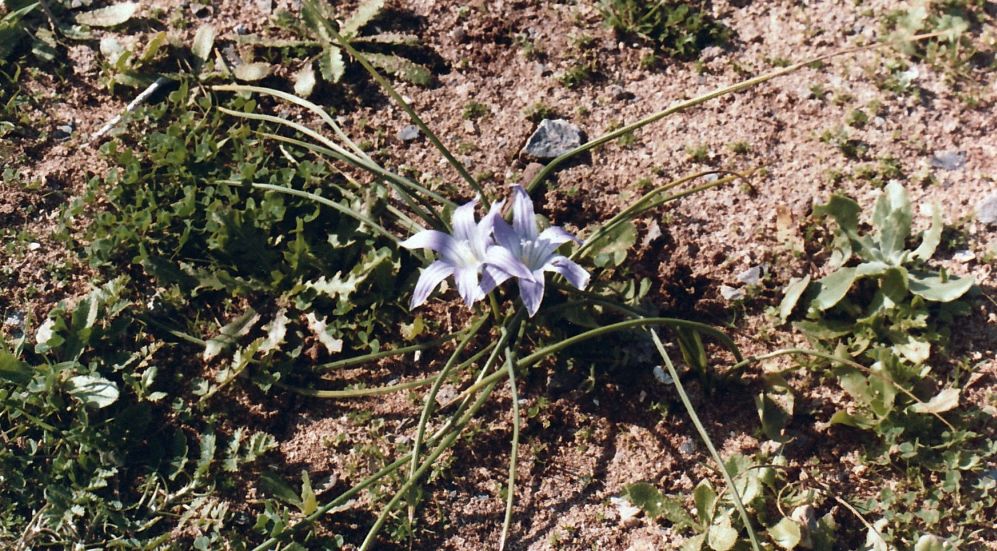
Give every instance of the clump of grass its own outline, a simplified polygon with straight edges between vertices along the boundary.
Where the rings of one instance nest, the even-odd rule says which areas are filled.
[[[687,60],[694,59],[706,46],[727,44],[734,34],[729,28],[718,22],[692,4],[671,0],[652,2],[644,0],[602,0],[598,6],[606,24],[623,37],[642,39],[654,46],[656,50],[671,57]]]
[[[752,149],[750,143],[743,141],[738,141],[730,144],[729,147],[732,152],[737,155],[746,155],[750,153]]]
[[[854,109],[848,114],[846,121],[848,125],[858,129],[862,128],[869,122],[869,116],[861,109]]]
[[[686,147],[686,153],[690,162],[704,164],[708,162],[709,158],[709,148],[705,143],[700,145]]]
[[[558,79],[566,88],[576,88],[586,83],[593,81],[598,72],[598,66],[596,60],[589,60],[575,63],[564,72]]]
[[[534,123],[538,123],[545,119],[556,118],[557,114],[554,108],[547,104],[541,101],[537,101],[528,108],[526,110],[524,114],[525,118]]]
[[[462,112],[462,117],[466,120],[478,120],[490,114],[490,109],[484,104],[472,101],[465,106]]]

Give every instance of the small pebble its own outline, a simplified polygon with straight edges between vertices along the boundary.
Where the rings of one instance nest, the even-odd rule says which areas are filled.
[[[695,443],[691,440],[685,440],[679,447],[679,451],[684,454],[688,455],[694,453],[696,449]]]
[[[64,141],[69,139],[72,135],[74,131],[74,125],[71,123],[67,123],[69,124],[60,125],[56,127],[52,134],[53,138],[60,141]]]
[[[719,289],[720,294],[725,300],[730,301],[735,301],[743,299],[745,295],[745,293],[743,289],[731,287],[726,285],[721,285]]]
[[[528,140],[521,153],[525,157],[538,160],[551,160],[581,145],[582,139],[581,132],[578,127],[563,119],[544,119]]]
[[[965,165],[966,159],[966,154],[962,152],[949,151],[951,152],[936,152],[932,157],[930,163],[933,168],[938,168],[943,170],[952,171],[960,169]]]
[[[3,323],[4,326],[15,327],[22,327],[24,320],[24,314],[20,312],[15,311],[7,316],[4,320]]]
[[[972,251],[968,250],[961,250],[955,252],[952,258],[957,262],[965,264],[972,261],[976,259],[976,255]]]
[[[626,498],[618,497],[611,497],[610,500],[611,504],[615,506],[619,515],[621,524],[628,525],[634,522],[641,511],[640,508],[633,506]]]
[[[614,83],[613,85],[608,86],[607,92],[610,98],[617,101],[629,100],[634,98],[634,94],[630,92],[623,87]]]
[[[754,285],[759,283],[762,275],[762,270],[761,266],[754,266],[737,275],[736,277],[738,281],[746,285]]]
[[[31,251],[35,251],[41,248],[41,244],[37,242],[30,242],[27,246],[28,250]]]
[[[976,212],[976,217],[978,221],[986,225],[997,225],[997,192],[986,197],[977,205]]]
[[[397,135],[398,139],[404,142],[407,142],[415,140],[419,137],[420,131],[418,127],[414,125],[408,125],[403,128],[399,131]]]
[[[673,380],[670,375],[665,372],[661,365],[659,365],[654,367],[652,372],[654,377],[661,383],[669,385],[673,383]]]

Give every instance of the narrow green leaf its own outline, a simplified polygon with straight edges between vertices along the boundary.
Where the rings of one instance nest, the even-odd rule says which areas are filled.
[[[809,274],[800,279],[794,277],[786,287],[784,293],[784,297],[779,308],[780,317],[782,321],[788,319],[799,300],[809,285],[812,277]]]
[[[205,361],[209,361],[224,350],[234,345],[239,337],[243,336],[249,332],[255,324],[259,321],[260,317],[253,308],[249,308],[246,312],[236,318],[232,321],[221,328],[219,334],[215,337],[208,340],[205,344],[205,349],[202,356]]]
[[[946,546],[944,540],[932,534],[925,534],[920,536],[914,546],[914,551],[946,551]]]
[[[301,509],[302,505],[301,498],[296,490],[295,490],[277,474],[269,471],[262,474],[260,481],[260,486],[266,493],[287,503],[295,506]]]
[[[384,0],[366,0],[360,4],[354,12],[344,23],[341,28],[340,34],[347,39],[353,38],[358,34],[360,29],[366,25],[380,13],[384,5]]]
[[[432,82],[432,74],[430,70],[424,66],[396,55],[366,52],[364,55],[373,66],[381,69],[399,79],[421,86],[429,86]]]
[[[193,55],[198,62],[199,66],[206,64],[210,59],[215,40],[216,32],[213,26],[207,24],[198,28],[193,40],[191,51]]]
[[[912,252],[910,258],[926,261],[930,259],[934,254],[940,242],[944,226],[940,207],[936,204],[932,204],[929,208],[931,213],[932,222],[930,228],[923,233],[921,243],[917,249]]]
[[[96,9],[76,15],[75,19],[78,24],[94,27],[112,27],[125,23],[133,17],[138,8],[138,3],[132,2],[125,2]]]
[[[312,488],[309,476],[306,470],[302,470],[301,473],[302,480],[301,493],[301,511],[305,516],[312,514],[317,508],[317,500],[314,492]]]
[[[89,375],[85,376],[76,376],[69,379],[68,384],[68,392],[88,406],[99,408],[104,408],[114,403],[118,398],[119,392],[116,384],[102,377],[94,375]]]
[[[790,550],[795,549],[801,540],[801,531],[800,526],[797,522],[787,517],[783,517],[778,523],[767,530],[769,535],[775,544],[782,549]]]
[[[331,83],[336,83],[340,81],[345,73],[345,63],[341,49],[335,46],[328,46],[321,54],[319,58],[319,63],[320,71],[324,80]]]
[[[419,44],[419,37],[413,34],[392,32],[377,33],[379,34],[361,36],[355,37],[350,43],[361,43],[382,44],[395,45],[414,46]]]
[[[233,69],[233,73],[236,79],[244,81],[256,81],[264,79],[270,74],[272,67],[269,63],[261,62],[254,62],[252,63],[246,63],[238,65]]]
[[[709,481],[704,479],[695,487],[693,495],[697,511],[697,515],[704,526],[711,524],[717,497],[716,493]]]
[[[828,340],[838,338],[852,333],[855,329],[855,324],[845,320],[829,320],[821,319],[816,321],[806,320],[795,323],[795,326],[809,336],[822,340]]]
[[[199,479],[207,475],[214,458],[216,450],[216,436],[214,432],[207,432],[201,435],[200,442],[200,455],[195,468],[195,478]]]
[[[162,47],[168,43],[168,34],[164,31],[160,31],[152,36],[147,43],[139,59],[143,63],[150,61],[154,58]]]
[[[893,181],[888,184],[877,200],[874,210],[873,223],[879,230],[879,247],[885,257],[898,264],[901,253],[905,250],[906,240],[910,233],[912,218],[912,210],[909,196],[905,188],[899,182]]]
[[[867,416],[859,414],[851,414],[843,410],[839,410],[833,414],[829,421],[831,425],[839,424],[853,427],[865,430],[875,427],[878,424]]]
[[[918,278],[911,274],[910,281],[910,291],[915,294],[927,300],[937,302],[950,302],[956,300],[967,292],[974,285],[975,281],[973,277],[951,278],[945,281],[939,276],[931,276]]]
[[[718,518],[717,522],[710,526],[707,538],[707,543],[712,551],[727,551],[733,548],[737,542],[738,536],[737,530],[733,528],[730,517],[727,513]]]
[[[784,438],[783,431],[787,425],[791,416],[791,412],[787,413],[774,401],[770,398],[767,393],[761,393],[755,397],[756,410],[762,424],[763,431],[768,438],[775,441],[782,441]]]
[[[316,77],[313,65],[310,61],[302,67],[294,76],[294,90],[297,95],[304,98],[310,97],[313,92],[316,82]]]
[[[33,372],[32,368],[20,360],[11,353],[0,343],[0,380],[4,380],[19,385],[24,385],[31,379]]]
[[[952,410],[959,405],[960,390],[953,388],[946,388],[930,399],[928,402],[915,404],[910,407],[910,411],[917,413],[940,413]]]
[[[857,277],[856,268],[841,268],[819,280],[820,290],[817,296],[812,302],[812,306],[819,310],[824,311],[838,304],[845,296]]]

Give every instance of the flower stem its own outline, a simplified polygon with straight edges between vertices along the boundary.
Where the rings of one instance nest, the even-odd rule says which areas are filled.
[[[684,389],[672,362],[655,330],[649,329],[654,344],[662,358],[679,396],[693,424],[710,453],[713,459],[717,464],[732,495],[735,505],[748,533],[754,551],[760,551],[761,548],[747,512],[742,501],[739,493],[730,474],[700,420],[696,411]]]

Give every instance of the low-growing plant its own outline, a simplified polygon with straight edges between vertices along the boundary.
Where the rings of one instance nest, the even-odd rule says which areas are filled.
[[[94,290],[72,307],[59,304],[33,333],[33,347],[26,335],[15,341],[0,341],[0,420],[5,444],[0,450],[0,470],[4,479],[0,491],[0,545],[58,547],[114,541],[154,547],[171,538],[170,531],[188,526],[207,540],[221,542],[231,539],[229,512],[208,496],[217,481],[247,467],[275,446],[273,437],[264,433],[248,434],[241,429],[232,434],[223,452],[217,449],[218,434],[210,425],[199,426],[200,436],[171,421],[171,416],[186,413],[183,399],[165,400],[177,377],[161,367],[168,361],[161,344],[142,336],[136,310],[141,310],[128,289],[128,278],[121,276]],[[192,436],[199,440],[195,450],[190,449]]]
[[[53,62],[59,58],[60,40],[91,40],[95,38],[93,29],[117,27],[130,21],[138,10],[139,4],[135,2],[122,2],[103,7],[77,11],[80,6],[89,6],[90,2],[74,2],[67,0],[59,0],[55,2],[45,2],[26,0],[7,0],[0,7],[0,68],[24,45],[30,43],[31,53],[39,60],[46,63]]]
[[[735,453],[726,460],[725,468],[731,473],[742,502],[752,511],[752,521],[759,534],[763,534],[769,548],[792,550],[800,548],[828,551],[834,548],[837,523],[830,512],[817,519],[817,510],[824,507],[827,495],[823,488],[807,487],[807,483],[788,484],[786,473],[786,459],[781,455],[770,456],[760,452],[750,457]],[[692,491],[692,508],[686,506],[687,497],[678,494],[664,495],[654,486],[645,482],[626,485],[623,492],[626,499],[653,521],[665,520],[679,533],[691,533],[680,547],[681,551],[699,551],[703,549],[722,551],[747,547],[750,543],[742,523],[738,517],[733,495],[725,490],[718,491],[708,479],[702,479]]]
[[[927,59],[930,63],[945,59],[949,65],[956,65],[965,61],[976,51],[969,32],[974,27],[980,27],[981,19],[987,17],[983,13],[983,4],[971,1],[955,0],[935,2],[924,0],[916,0],[906,9],[900,9],[890,12],[884,19],[884,27],[890,34],[889,39],[899,50],[907,55]],[[910,40],[920,33],[930,34],[933,38],[928,40]]]
[[[305,356],[317,361],[350,350],[379,350],[380,332],[390,320],[375,314],[394,301],[395,278],[409,272],[386,246],[393,242],[376,223],[367,224],[353,217],[319,216],[317,205],[307,198],[275,192],[270,188],[294,185],[304,193],[321,193],[327,206],[343,211],[380,212],[387,189],[377,184],[362,189],[347,178],[335,178],[323,164],[304,159],[291,162],[283,154],[260,146],[248,125],[228,125],[205,96],[194,107],[188,104],[191,92],[184,83],[161,105],[146,111],[148,130],[133,147],[110,141],[103,150],[118,165],[107,177],[106,207],[89,229],[92,240],[87,249],[91,264],[101,269],[124,265],[140,273],[157,291],[149,299],[153,306],[153,322],[164,338],[198,344],[203,362],[220,367],[211,378],[188,381],[204,401],[244,373],[251,373],[258,384],[267,389],[294,358]],[[236,97],[228,107],[243,110],[253,106]],[[209,177],[214,185],[202,184]]]
[[[704,47],[719,44],[724,44],[733,38],[733,33],[729,28],[714,20],[700,9],[690,4],[667,0],[646,1],[640,0],[601,0],[599,7],[606,24],[622,35],[644,39],[664,54],[681,59],[694,59]]]
[[[294,76],[294,89],[296,94],[302,97],[310,97],[320,77],[326,83],[340,83],[346,73],[347,61],[339,41],[348,41],[357,49],[363,51],[368,62],[396,78],[425,87],[432,82],[432,72],[424,65],[410,59],[408,54],[420,45],[418,37],[409,33],[392,31],[376,32],[368,35],[363,32],[381,15],[385,8],[386,0],[363,0],[348,17],[342,18],[326,0],[305,0],[302,4],[300,18],[285,12],[277,21],[284,27],[304,38],[293,40],[274,40],[253,36],[242,37],[238,40],[244,44],[268,48],[318,50],[316,54],[306,59]]]
[[[800,303],[805,311],[805,319],[796,325],[806,333],[832,349],[841,343],[853,358],[869,353],[871,359],[878,358],[880,345],[890,348],[895,355],[912,364],[921,364],[930,357],[931,342],[944,342],[944,327],[938,324],[966,311],[965,305],[955,301],[972,288],[973,279],[952,277],[943,270],[931,270],[927,265],[940,241],[943,227],[940,209],[934,204],[930,209],[932,217],[931,227],[923,233],[920,245],[913,249],[906,248],[912,225],[912,204],[906,191],[899,182],[890,182],[878,197],[872,218],[874,233],[860,233],[860,206],[852,198],[834,194],[828,203],[815,209],[815,215],[830,216],[837,224],[829,274],[814,282],[809,275],[789,284],[779,314],[786,320]]]

